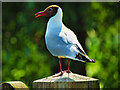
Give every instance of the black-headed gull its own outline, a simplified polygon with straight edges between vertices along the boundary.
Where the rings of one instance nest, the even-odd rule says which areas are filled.
[[[92,62],[94,63],[95,61],[89,58],[83,49],[81,45],[77,39],[76,35],[68,28],[63,24],[62,20],[63,14],[62,10],[59,6],[55,5],[50,5],[52,6],[47,7],[44,11],[36,13],[35,16],[37,17],[44,16],[49,17],[49,22],[48,20],[47,27],[45,37],[45,39],[46,45],[49,51],[53,56],[57,56],[59,58],[59,62],[60,66],[61,76],[64,72],[63,70],[62,72],[61,58],[68,58],[68,70],[66,72],[70,73],[70,68],[69,70],[70,63],[70,59],[71,59],[84,62]]]

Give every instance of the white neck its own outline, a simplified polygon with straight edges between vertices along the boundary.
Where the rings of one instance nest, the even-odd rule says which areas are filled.
[[[62,13],[62,9],[59,7],[57,12],[55,16],[51,17],[48,22],[47,25],[46,35],[47,35],[49,31],[49,34],[53,33],[53,31],[55,35],[55,31],[57,33],[61,31],[62,23],[62,18],[63,14]],[[55,29],[55,28],[59,28],[60,29]]]

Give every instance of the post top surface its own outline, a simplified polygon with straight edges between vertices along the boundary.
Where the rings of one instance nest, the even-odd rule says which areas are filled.
[[[98,79],[92,78],[85,76],[80,75],[73,73],[65,73],[61,76],[57,76],[61,73],[60,72],[56,74],[52,76],[51,76],[41,79],[33,81],[34,83],[41,82],[78,82],[91,81],[98,81]]]

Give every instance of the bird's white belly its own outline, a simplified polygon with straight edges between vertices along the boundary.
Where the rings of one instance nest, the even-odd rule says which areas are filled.
[[[67,46],[63,41],[62,43],[62,39],[61,41],[59,37],[50,38],[46,36],[45,38],[46,42],[46,45],[48,49],[53,56],[66,56],[68,54],[69,50]]]

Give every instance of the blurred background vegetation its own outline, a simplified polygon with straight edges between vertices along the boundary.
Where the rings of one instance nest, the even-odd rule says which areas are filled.
[[[32,82],[37,79],[43,78],[54,74],[59,72],[59,63],[57,58],[52,56],[47,49],[45,43],[44,34],[45,36],[46,27],[48,19],[44,17],[36,18],[35,18],[34,14],[39,11],[43,10],[48,6],[52,4],[56,4],[60,6],[63,10],[64,14],[63,16],[63,20],[64,24],[72,30],[73,30],[81,44],[90,58],[96,60],[96,63],[84,63],[75,61],[71,61],[71,70],[73,73],[77,73],[82,75],[86,75],[90,77],[98,78],[100,81],[100,87],[103,88],[117,88],[118,86],[118,23],[120,23],[120,18],[117,16],[120,16],[120,13],[118,13],[118,3],[110,2],[112,3],[94,3],[96,2],[88,3],[64,3],[41,3],[35,2],[37,3],[31,2],[15,3],[11,2],[7,3],[8,2],[4,2],[3,4],[2,2],[2,71],[2,76],[3,82],[8,81],[18,80],[22,81],[28,85],[30,87],[32,87]],[[67,60],[62,60],[64,70],[67,69]]]

